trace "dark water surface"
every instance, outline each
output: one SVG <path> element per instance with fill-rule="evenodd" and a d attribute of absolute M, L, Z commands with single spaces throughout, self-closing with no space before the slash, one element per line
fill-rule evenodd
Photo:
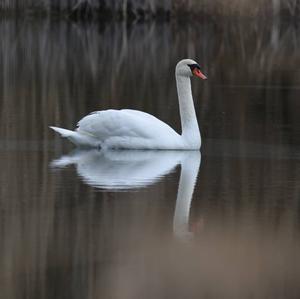
<path fill-rule="evenodd" d="M 300 32 L 297 24 L 251 20 L 230 22 L 223 20 L 191 24 L 164 24 L 152 23 L 128 25 L 120 23 L 101 25 L 64 22 L 8 19 L 0 21 L 0 114 L 0 181 L 0 274 L 1 298 L 123 298 L 299 298 L 300 294 L 300 86 Z M 176 61 L 187 57 L 196 58 L 209 78 L 206 82 L 193 80 L 193 92 L 203 141 L 202 152 L 124 152 L 72 151 L 73 147 L 48 129 L 49 124 L 72 129 L 81 117 L 94 110 L 123 107 L 143 110 L 153 114 L 180 130 L 174 75 Z"/>

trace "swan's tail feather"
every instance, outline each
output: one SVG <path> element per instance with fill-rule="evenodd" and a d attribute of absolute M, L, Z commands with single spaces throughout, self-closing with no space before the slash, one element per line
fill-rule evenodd
<path fill-rule="evenodd" d="M 99 140 L 96 138 L 90 135 L 83 134 L 77 131 L 73 131 L 66 129 L 53 126 L 50 126 L 50 128 L 57 132 L 63 137 L 68 139 L 74 144 L 79 147 L 87 148 L 92 147 L 99 147 Z"/>
<path fill-rule="evenodd" d="M 75 134 L 73 133 L 77 133 L 76 132 L 69 130 L 53 126 L 50 126 L 50 128 L 54 130 L 56 132 L 57 132 L 63 137 L 67 138 L 73 135 Z"/>

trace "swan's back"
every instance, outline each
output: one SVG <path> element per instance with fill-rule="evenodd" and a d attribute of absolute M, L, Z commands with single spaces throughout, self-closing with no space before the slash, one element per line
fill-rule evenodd
<path fill-rule="evenodd" d="M 98 139 L 101 143 L 100 145 L 104 147 L 129 148 L 152 148 L 163 149 L 179 147 L 181 143 L 180 135 L 174 131 L 171 127 L 150 114 L 140 111 L 128 109 L 117 110 L 109 109 L 111 110 L 98 111 L 91 113 L 79 121 L 77 131 L 84 134 L 88 134 Z"/>

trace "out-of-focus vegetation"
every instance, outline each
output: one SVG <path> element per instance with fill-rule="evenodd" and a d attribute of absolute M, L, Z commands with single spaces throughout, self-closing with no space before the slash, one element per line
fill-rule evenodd
<path fill-rule="evenodd" d="M 197 15 L 202 13 L 210 15 L 241 16 L 261 16 L 265 15 L 272 16 L 282 15 L 289 16 L 295 16 L 299 15 L 300 9 L 300 0 L 201 0 L 203 1 L 195 0 L 189 0 L 191 1 L 183 0 L 174 0 L 172 8 L 175 13 L 180 13 L 184 12 L 188 14 L 193 14 Z"/>
<path fill-rule="evenodd" d="M 300 144 L 299 125 L 299 114 L 300 104 L 298 95 L 300 82 L 299 28 L 291 24 L 267 22 L 240 21 L 238 27 L 236 22 L 224 22 L 220 24 L 211 21 L 197 26 L 190 24 L 180 26 L 175 22 L 172 26 L 168 24 L 153 22 L 130 26 L 125 23 L 93 24 L 82 26 L 72 22 L 24 21 L 17 22 L 13 19 L 0 21 L 0 35 L 2 39 L 0 46 L 0 57 L 1 123 L 0 138 L 34 140 L 55 136 L 48 126 L 53 124 L 72 129 L 79 119 L 91 111 L 112 108 L 132 108 L 146 111 L 162 119 L 180 131 L 178 120 L 178 107 L 174 73 L 174 67 L 181 57 L 193 57 L 203 66 L 203 70 L 210 78 L 204 83 L 195 82 L 193 90 L 202 133 L 205 138 L 228 138 L 271 143 L 288 142 L 287 138 L 293 138 L 293 144 Z M 29 117 L 30 121 L 23 121 Z"/>
<path fill-rule="evenodd" d="M 80 18 L 100 17 L 103 18 L 130 18 L 134 19 L 143 18 L 149 18 L 159 16 L 163 17 L 176 16 L 195 16 L 203 14 L 212 15 L 249 16 L 275 15 L 296 16 L 300 13 L 300 0 L 4 0 L 0 2 L 0 11 L 10 13 L 22 13 L 37 14 L 42 13 L 74 16 Z"/>
<path fill-rule="evenodd" d="M 171 7 L 171 0 L 137 0 L 133 1 L 125 0 L 10 0 L 0 2 L 0 11 L 11 13 L 22 13 L 37 14 L 42 13 L 71 16 L 77 18 L 95 18 L 100 17 L 104 19 L 109 18 L 146 18 L 159 15 L 166 16 L 170 13 Z"/>

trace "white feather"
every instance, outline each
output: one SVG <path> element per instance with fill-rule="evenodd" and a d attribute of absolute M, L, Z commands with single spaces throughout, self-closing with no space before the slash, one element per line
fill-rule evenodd
<path fill-rule="evenodd" d="M 101 146 L 98 140 L 92 136 L 87 134 L 81 133 L 83 132 L 73 131 L 69 130 L 52 126 L 50 126 L 50 128 L 57 132 L 63 137 L 68 139 L 77 146 L 80 147 L 97 147 Z"/>

